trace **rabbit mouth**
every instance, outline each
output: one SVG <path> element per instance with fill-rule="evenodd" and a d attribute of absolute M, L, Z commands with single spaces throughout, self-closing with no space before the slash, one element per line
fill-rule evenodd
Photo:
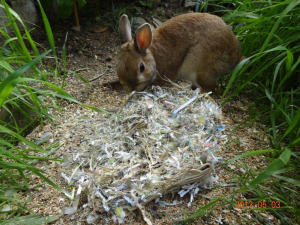
<path fill-rule="evenodd" d="M 142 82 L 144 83 L 137 84 L 134 89 L 136 91 L 142 91 L 146 89 L 146 87 L 151 83 L 149 82 Z"/>
<path fill-rule="evenodd" d="M 144 82 L 143 83 L 135 84 L 125 84 L 123 83 L 122 85 L 125 91 L 129 92 L 136 91 L 142 91 L 146 89 L 144 88 L 146 88 L 148 84 Z"/>
<path fill-rule="evenodd" d="M 145 90 L 147 86 L 153 84 L 155 80 L 156 76 L 153 76 L 149 79 L 144 79 L 139 81 L 141 82 L 124 82 L 123 80 L 119 79 L 120 82 L 124 89 L 128 92 L 137 91 L 141 91 Z"/>
<path fill-rule="evenodd" d="M 128 84 L 129 85 L 124 84 L 122 85 L 124 89 L 128 92 L 136 91 L 140 92 L 138 91 L 144 91 L 149 84 L 151 84 L 151 80 L 150 82 L 146 82 L 138 83 L 133 85 L 131 84 L 132 85 Z"/>
<path fill-rule="evenodd" d="M 147 86 L 153 84 L 155 80 L 156 76 L 152 76 L 151 79 L 148 79 L 138 83 L 134 86 L 134 90 L 137 91 L 141 91 L 145 90 Z"/>

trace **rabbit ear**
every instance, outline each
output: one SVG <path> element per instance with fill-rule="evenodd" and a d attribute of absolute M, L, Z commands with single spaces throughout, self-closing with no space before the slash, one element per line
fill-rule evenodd
<path fill-rule="evenodd" d="M 134 39 L 134 45 L 136 49 L 142 53 L 145 53 L 147 49 L 151 46 L 152 42 L 152 33 L 150 25 L 147 23 L 144 24 L 138 28 L 135 34 Z"/>
<path fill-rule="evenodd" d="M 123 14 L 120 19 L 119 24 L 119 32 L 121 37 L 122 43 L 128 42 L 132 40 L 131 30 L 131 26 L 129 20 L 128 21 L 128 16 L 125 14 Z"/>

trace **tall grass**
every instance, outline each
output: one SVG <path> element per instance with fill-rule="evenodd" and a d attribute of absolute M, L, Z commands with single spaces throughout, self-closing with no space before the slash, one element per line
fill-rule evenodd
<path fill-rule="evenodd" d="M 225 103 L 232 97 L 242 92 L 257 96 L 260 103 L 268 104 L 268 107 L 261 110 L 258 114 L 261 118 L 270 122 L 270 132 L 269 134 L 272 138 L 272 146 L 276 149 L 280 150 L 288 143 L 289 148 L 300 144 L 300 139 L 299 135 L 300 129 L 300 112 L 299 108 L 300 104 L 300 85 L 299 67 L 300 59 L 300 44 L 299 40 L 300 36 L 300 19 L 299 15 L 300 11 L 300 1 L 290 1 L 261 1 L 253 2 L 251 1 L 235 2 L 237 8 L 234 10 L 224 10 L 227 14 L 222 18 L 235 27 L 235 32 L 242 41 L 242 46 L 244 53 L 248 57 L 246 65 L 242 65 L 234 72 L 229 81 L 223 96 L 225 96 L 230 88 L 234 90 L 231 95 L 226 98 Z"/>
<path fill-rule="evenodd" d="M 70 197 L 70 195 L 46 177 L 45 172 L 34 167 L 34 163 L 38 160 L 60 160 L 56 158 L 48 158 L 52 153 L 60 147 L 60 143 L 57 142 L 44 149 L 38 144 L 27 139 L 22 136 L 24 130 L 35 121 L 39 121 L 41 125 L 45 119 L 53 119 L 48 113 L 48 107 L 53 107 L 57 97 L 66 99 L 81 104 L 57 85 L 58 65 L 58 60 L 55 53 L 55 48 L 54 41 L 50 25 L 42 9 L 41 10 L 49 42 L 52 49 L 52 55 L 50 50 L 40 54 L 36 42 L 34 42 L 28 30 L 16 13 L 8 6 L 4 0 L 1 1 L 0 7 L 4 8 L 10 21 L 6 26 L 0 28 L 0 35 L 2 46 L 0 46 L 0 109 L 7 112 L 11 121 L 0 121 L 0 215 L 0 224 L 10 218 L 10 224 L 23 224 L 27 218 L 29 222 L 34 219 L 39 224 L 49 222 L 56 218 L 40 218 L 42 215 L 32 214 L 26 217 L 19 217 L 27 210 L 25 206 L 26 202 L 21 201 L 18 197 L 19 190 L 26 190 L 31 187 L 29 181 L 33 175 L 38 176 L 55 188 Z M 53 71 L 46 72 L 45 67 L 42 62 L 44 57 L 54 58 L 56 65 Z M 19 121 L 20 117 L 27 118 L 28 123 L 20 127 Z M 25 31 L 22 33 L 15 21 L 18 20 Z M 9 27 L 14 31 L 12 37 L 5 29 Z M 52 84 L 49 80 L 55 80 L 56 84 Z"/>
<path fill-rule="evenodd" d="M 26 212 L 31 211 L 24 206 L 30 199 L 21 201 L 18 197 L 19 191 L 33 188 L 29 182 L 33 175 L 38 176 L 53 187 L 64 193 L 70 198 L 73 198 L 70 194 L 63 190 L 49 179 L 42 170 L 38 169 L 33 165 L 38 161 L 58 161 L 61 159 L 55 158 L 50 158 L 52 153 L 60 148 L 62 144 L 58 142 L 48 145 L 46 149 L 41 146 L 46 139 L 33 142 L 23 137 L 24 131 L 36 121 L 42 125 L 45 119 L 54 119 L 48 112 L 49 107 L 53 108 L 58 105 L 57 98 L 68 100 L 81 105 L 87 108 L 100 112 L 106 112 L 106 111 L 80 103 L 68 93 L 61 88 L 64 86 L 67 74 L 66 61 L 66 52 L 65 43 L 62 50 L 63 54 L 62 64 L 64 75 L 58 79 L 60 75 L 58 71 L 59 65 L 61 61 L 56 54 L 56 48 L 54 39 L 50 24 L 39 1 L 37 0 L 39 5 L 48 39 L 51 49 L 40 54 L 37 45 L 40 45 L 34 41 L 22 20 L 7 4 L 5 0 L 1 0 L 0 7 L 4 8 L 10 22 L 6 25 L 0 28 L 0 108 L 1 112 L 7 113 L 10 118 L 9 120 L 0 121 L 0 223 L 19 224 L 31 224 L 32 220 L 36 224 L 44 224 L 57 219 L 58 217 L 41 218 L 41 215 L 32 213 L 27 216 L 21 216 Z M 55 65 L 51 71 L 46 72 L 47 65 L 43 64 L 42 59 L 47 57 L 53 59 Z M 15 21 L 19 21 L 25 32 L 21 32 Z M 19 124 L 19 118 L 26 118 L 21 121 L 28 121 L 27 124 Z M 6 28 L 11 28 L 13 34 L 11 35 Z"/>
<path fill-rule="evenodd" d="M 300 161 L 299 155 L 300 145 L 300 39 L 300 0 L 262 1 L 252 1 L 248 0 L 242 1 L 229 0 L 217 3 L 227 3 L 220 12 L 224 15 L 223 19 L 230 25 L 241 42 L 244 55 L 248 57 L 237 68 L 228 80 L 223 96 L 225 105 L 233 96 L 247 96 L 253 99 L 253 104 L 258 110 L 252 113 L 249 119 L 238 125 L 234 131 L 242 126 L 246 126 L 249 120 L 254 119 L 269 126 L 265 132 L 270 140 L 270 149 L 263 150 L 255 149 L 228 161 L 230 163 L 254 155 L 264 155 L 269 162 L 265 170 L 252 170 L 243 162 L 248 176 L 239 179 L 245 185 L 235 192 L 252 192 L 256 198 L 246 200 L 255 202 L 260 201 L 280 201 L 281 207 L 277 209 L 271 207 L 266 209 L 274 214 L 285 224 L 300 224 L 300 197 L 299 193 Z M 222 201 L 234 208 L 234 199 L 220 198 L 208 205 L 198 210 L 195 214 L 188 218 L 183 222 L 212 211 L 211 207 Z M 259 210 L 256 208 L 248 210 Z"/>

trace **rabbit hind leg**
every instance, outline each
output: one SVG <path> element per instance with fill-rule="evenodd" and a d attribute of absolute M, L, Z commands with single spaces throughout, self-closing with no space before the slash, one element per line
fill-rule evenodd
<path fill-rule="evenodd" d="M 203 92 L 212 91 L 216 89 L 217 79 L 216 72 L 214 68 L 207 65 L 207 61 L 200 56 L 198 55 L 191 54 L 186 57 L 182 66 L 179 71 L 178 77 L 179 79 L 183 79 L 190 80 L 192 83 L 192 88 L 201 88 L 202 93 Z"/>

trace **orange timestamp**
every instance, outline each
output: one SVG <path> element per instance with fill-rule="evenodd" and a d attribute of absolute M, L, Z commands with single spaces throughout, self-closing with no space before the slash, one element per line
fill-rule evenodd
<path fill-rule="evenodd" d="M 236 201 L 236 205 L 235 208 L 242 209 L 248 209 L 257 208 L 262 209 L 270 207 L 274 209 L 275 208 L 280 208 L 281 206 L 280 201 L 273 201 L 269 202 L 265 201 L 258 201 L 256 205 L 253 201 Z"/>

